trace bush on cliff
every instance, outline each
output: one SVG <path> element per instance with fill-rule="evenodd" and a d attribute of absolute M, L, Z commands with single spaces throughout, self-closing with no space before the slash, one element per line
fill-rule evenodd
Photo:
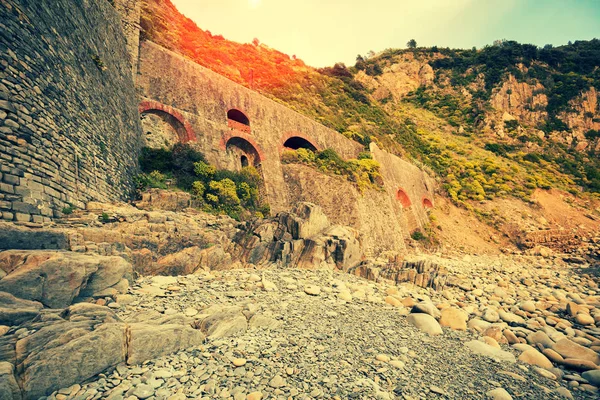
<path fill-rule="evenodd" d="M 261 200 L 260 189 L 262 185 L 262 177 L 258 170 L 253 166 L 244 167 L 240 172 L 225 170 L 219 170 L 207 162 L 203 154 L 195 150 L 186 144 L 176 144 L 172 150 L 144 148 L 139 160 L 143 173 L 136 177 L 136 189 L 141 192 L 147 188 L 155 188 L 168 189 L 167 181 L 171 179 L 176 187 L 192 194 L 197 206 L 209 212 L 225 213 L 238 220 L 250 218 L 254 216 L 261 217 L 269 214 L 270 210 L 269 206 Z"/>
<path fill-rule="evenodd" d="M 356 184 L 360 192 L 370 188 L 381 188 L 383 185 L 383 181 L 379 171 L 380 166 L 378 162 L 372 159 L 371 154 L 365 152 L 360 154 L 358 159 L 343 160 L 333 149 L 326 149 L 320 152 L 315 153 L 308 149 L 301 148 L 297 150 L 288 149 L 283 152 L 282 157 L 282 163 L 302 163 L 317 168 L 320 172 L 342 176 Z"/>

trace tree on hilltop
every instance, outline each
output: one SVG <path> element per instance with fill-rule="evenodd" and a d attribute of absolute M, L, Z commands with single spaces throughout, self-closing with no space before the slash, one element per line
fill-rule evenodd
<path fill-rule="evenodd" d="M 359 70 L 363 70 L 366 68 L 366 64 L 364 58 L 359 54 L 356 59 L 355 68 Z"/>
<path fill-rule="evenodd" d="M 415 39 L 412 39 L 407 42 L 407 47 L 411 49 L 415 49 L 417 47 L 417 43 Z"/>

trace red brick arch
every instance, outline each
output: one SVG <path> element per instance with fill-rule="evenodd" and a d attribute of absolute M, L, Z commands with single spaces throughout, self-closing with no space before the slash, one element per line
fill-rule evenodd
<path fill-rule="evenodd" d="M 185 130 L 185 137 L 180 137 L 180 142 L 185 143 L 197 140 L 196 135 L 191 125 L 183 116 L 180 112 L 176 110 L 172 107 L 163 104 L 156 101 L 149 100 L 145 100 L 140 103 L 138 109 L 139 113 L 141 114 L 155 110 L 161 111 L 171 115 L 182 124 Z"/>
<path fill-rule="evenodd" d="M 408 195 L 404 189 L 400 188 L 398 188 L 396 194 L 396 198 L 401 204 L 404 208 L 406 208 L 410 207 L 412 203 Z"/>
<path fill-rule="evenodd" d="M 227 144 L 231 138 L 238 138 L 243 139 L 252 145 L 256 151 L 258 155 L 261 162 L 266 159 L 264 153 L 260 147 L 256 142 L 253 137 L 246 133 L 239 131 L 228 131 L 230 132 L 225 132 L 219 144 L 219 148 L 222 150 L 226 150 Z"/>
<path fill-rule="evenodd" d="M 321 151 L 320 147 L 316 145 L 316 141 L 304 134 L 299 132 L 286 132 L 282 137 L 280 143 L 280 152 L 283 152 L 285 148 L 284 144 L 285 144 L 287 140 L 294 137 L 298 137 L 305 140 L 317 150 L 315 151 Z"/>
<path fill-rule="evenodd" d="M 422 199 L 422 202 L 423 208 L 428 209 L 434 208 L 433 203 L 429 198 L 424 196 Z"/>

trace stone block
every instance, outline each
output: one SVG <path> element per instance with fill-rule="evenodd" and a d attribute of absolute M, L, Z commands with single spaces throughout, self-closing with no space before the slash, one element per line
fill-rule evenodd
<path fill-rule="evenodd" d="M 9 101 L 5 100 L 0 100 L 0 109 L 3 110 L 8 111 L 6 112 L 16 113 L 17 111 L 15 108 Z"/>
<path fill-rule="evenodd" d="M 21 222 L 30 222 L 31 218 L 31 214 L 15 213 L 14 215 L 15 220 Z"/>
<path fill-rule="evenodd" d="M 4 183 L 0 183 L 0 192 L 14 194 L 14 186 Z"/>
<path fill-rule="evenodd" d="M 2 179 L 5 183 L 13 185 L 19 185 L 20 183 L 20 178 L 17 176 L 9 174 L 3 174 L 3 178 Z"/>
<path fill-rule="evenodd" d="M 12 210 L 19 213 L 36 214 L 40 214 L 40 209 L 36 206 L 35 205 L 20 201 L 16 201 L 12 203 Z"/>

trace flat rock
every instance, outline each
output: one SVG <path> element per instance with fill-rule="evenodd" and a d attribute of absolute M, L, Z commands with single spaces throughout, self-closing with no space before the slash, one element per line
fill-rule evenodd
<path fill-rule="evenodd" d="M 504 362 L 515 363 L 516 361 L 515 356 L 511 353 L 488 345 L 478 340 L 472 340 L 465 343 L 465 346 L 470 349 L 474 353 L 486 356 L 495 360 Z"/>
<path fill-rule="evenodd" d="M 597 365 L 600 363 L 600 356 L 594 351 L 586 347 L 580 345 L 566 338 L 564 338 L 557 341 L 551 348 L 564 358 L 571 358 L 585 360 L 590 361 Z"/>
<path fill-rule="evenodd" d="M 441 316 L 439 321 L 439 325 L 448 327 L 454 330 L 466 330 L 467 326 L 467 321 L 468 317 L 466 313 L 460 309 L 452 308 L 448 308 L 441 311 Z"/>
<path fill-rule="evenodd" d="M 321 289 L 319 286 L 313 285 L 308 285 L 304 287 L 304 291 L 305 293 L 313 296 L 317 296 L 320 295 L 321 291 Z"/>
<path fill-rule="evenodd" d="M 541 353 L 535 349 L 531 349 L 523 352 L 518 358 L 518 360 L 531 365 L 535 365 L 544 368 L 553 368 L 553 363 Z"/>

